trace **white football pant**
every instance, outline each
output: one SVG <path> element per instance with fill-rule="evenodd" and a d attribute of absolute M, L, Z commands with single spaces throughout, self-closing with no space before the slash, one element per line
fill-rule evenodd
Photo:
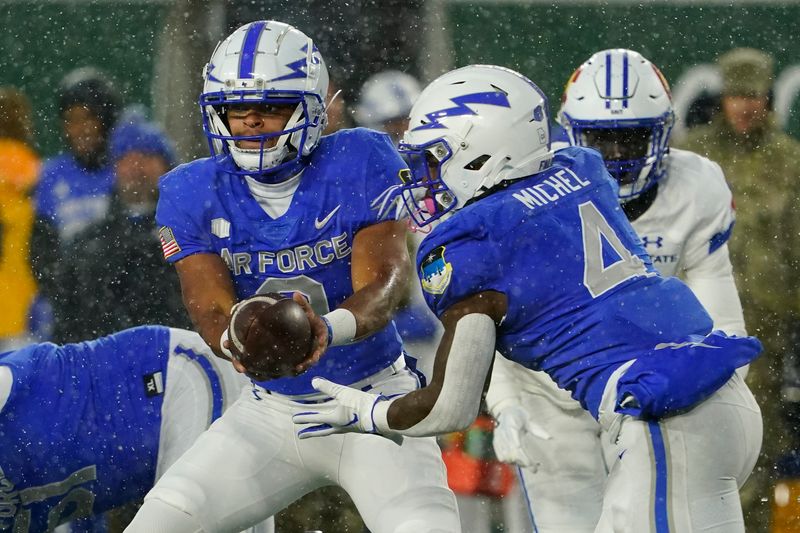
<path fill-rule="evenodd" d="M 405 438 L 401 446 L 381 436 L 351 433 L 304 440 L 298 440 L 291 416 L 308 409 L 308 405 L 257 388 L 245 388 L 239 400 L 166 472 L 146 497 L 143 506 L 126 533 L 152 533 L 161 529 L 172 533 L 195 532 L 238 532 L 276 513 L 307 493 L 323 486 L 337 484 L 348 492 L 367 526 L 373 533 L 460 532 L 455 497 L 448 487 L 440 451 L 434 438 Z M 400 369 L 373 383 L 373 391 L 388 395 L 410 391 L 418 386 L 416 376 L 407 369 Z"/>
<path fill-rule="evenodd" d="M 522 444 L 537 464 L 530 468 L 519 468 L 536 531 L 540 533 L 572 532 L 577 533 L 678 533 L 698 531 L 720 533 L 744 532 L 738 490 L 750 474 L 760 449 L 762 430 L 760 411 L 752 395 L 738 374 L 710 398 L 687 413 L 648 423 L 613 412 L 618 373 L 609 381 L 601 408 L 601 426 L 582 408 L 569 409 L 554 395 L 524 394 L 523 406 L 553 438 L 547 440 L 525 433 Z"/>
<path fill-rule="evenodd" d="M 738 491 L 752 471 L 759 453 L 762 439 L 762 424 L 760 408 L 739 374 L 735 375 L 712 396 L 686 413 L 666 418 L 657 422 L 648 422 L 613 413 L 617 380 L 609 381 L 614 387 L 607 387 L 601 408 L 600 422 L 603 429 L 602 439 L 609 471 L 601 516 L 596 533 L 744 533 L 744 523 Z"/>

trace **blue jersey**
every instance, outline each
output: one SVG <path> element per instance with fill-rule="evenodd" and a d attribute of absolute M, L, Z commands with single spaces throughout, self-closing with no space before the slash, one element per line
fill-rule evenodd
<path fill-rule="evenodd" d="M 607 173 L 598 152 L 582 148 L 567 148 L 556 153 L 551 169 L 519 181 L 464 208 L 434 229 L 422 244 L 418 256 L 419 275 L 428 305 L 438 315 L 471 294 L 488 290 L 503 293 L 508 298 L 508 314 L 498 329 L 497 349 L 507 357 L 533 370 L 543 370 L 596 417 L 607 378 L 622 364 L 652 350 L 655 345 L 709 333 L 713 322 L 689 289 L 679 279 L 659 277 L 618 203 L 616 185 Z"/>
<path fill-rule="evenodd" d="M 14 378 L 10 396 L 0 414 L 0 531 L 49 531 L 56 525 L 74 517 L 96 514 L 143 496 L 152 487 L 155 477 L 161 419 L 161 410 L 170 344 L 169 328 L 145 325 L 90 342 L 58 346 L 50 343 L 38 344 L 0 355 L 0 364 L 11 368 Z"/>
<path fill-rule="evenodd" d="M 241 300 L 259 293 L 274 292 L 287 294 L 294 291 L 304 293 L 317 314 L 327 313 L 352 294 L 351 257 L 354 236 L 360 229 L 379 222 L 376 211 L 370 208 L 370 201 L 397 181 L 399 171 L 405 167 L 387 135 L 365 129 L 352 129 L 325 136 L 310 156 L 287 212 L 274 220 L 264 212 L 241 177 L 225 172 L 234 168 L 229 156 L 201 159 L 177 168 L 161 179 L 157 217 L 168 261 L 174 262 L 196 253 L 219 254 L 229 267 L 237 297 Z M 358 343 L 328 349 L 319 363 L 300 376 L 277 379 L 259 383 L 263 387 L 280 393 L 296 395 L 316 392 L 311 386 L 311 379 L 317 375 L 346 385 L 361 380 L 390 365 L 400 355 L 402 347 L 394 325 L 390 325 Z"/>
<path fill-rule="evenodd" d="M 95 170 L 87 170 L 80 166 L 73 155 L 64 154 L 44 161 L 40 179 L 36 192 L 36 206 L 37 216 L 50 220 L 55 226 L 61 239 L 69 241 L 78 233 L 106 215 L 115 182 L 114 173 L 110 164 Z"/>

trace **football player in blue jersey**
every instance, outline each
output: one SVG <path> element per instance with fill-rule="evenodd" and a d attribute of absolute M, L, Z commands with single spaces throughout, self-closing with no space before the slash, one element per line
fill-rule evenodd
<path fill-rule="evenodd" d="M 226 336 L 232 306 L 239 300 L 266 292 L 291 294 L 308 309 L 317 339 L 317 347 L 295 376 L 255 380 L 251 389 L 167 472 L 149 494 L 128 532 L 237 531 L 279 511 L 295 500 L 320 487 L 338 484 L 349 493 L 368 528 L 374 532 L 460 531 L 454 495 L 447 487 L 443 463 L 434 438 L 405 439 L 399 444 L 374 435 L 338 436 L 314 442 L 297 440 L 291 416 L 330 398 L 311 387 L 315 375 L 392 396 L 420 387 L 420 377 L 407 357 L 390 317 L 406 291 L 412 269 L 406 247 L 406 230 L 402 222 L 381 220 L 370 204 L 406 168 L 387 135 L 365 129 L 343 130 L 323 137 L 328 76 L 324 61 L 310 37 L 290 26 L 276 21 L 258 21 L 244 25 L 219 44 L 205 70 L 205 84 L 200 102 L 212 156 L 179 167 L 162 177 L 157 215 L 165 257 L 177 267 L 188 312 L 205 341 L 244 372 Z"/>
<path fill-rule="evenodd" d="M 616 182 L 610 177 L 598 152 L 579 146 L 551 152 L 547 101 L 537 86 L 520 74 L 500 67 L 475 65 L 452 71 L 429 84 L 411 111 L 410 128 L 400 146 L 411 166 L 396 194 L 416 224 L 423 225 L 450 214 L 423 242 L 417 259 L 420 279 L 427 301 L 446 327 L 430 386 L 391 399 L 317 378 L 313 387 L 335 399 L 294 417 L 300 438 L 351 432 L 414 436 L 430 435 L 466 427 L 476 416 L 495 350 L 521 366 L 545 372 L 601 423 L 601 438 L 614 448 L 597 532 L 744 531 L 737 489 L 750 474 L 760 446 L 761 420 L 758 407 L 736 370 L 758 356 L 761 344 L 753 337 L 731 337 L 711 331 L 712 321 L 689 288 L 678 279 L 660 277 L 618 204 Z"/>
<path fill-rule="evenodd" d="M 569 77 L 559 115 L 568 144 L 595 147 L 603 155 L 607 170 L 618 182 L 620 204 L 659 272 L 665 276 L 680 275 L 713 318 L 714 328 L 736 335 L 746 335 L 742 310 L 734 280 L 727 244 L 734 222 L 732 196 L 719 165 L 695 153 L 667 148 L 674 116 L 669 86 L 657 67 L 633 50 L 612 49 L 596 52 Z M 603 490 L 607 476 L 599 424 L 544 372 L 522 371 L 504 358 L 496 358 L 486 404 L 499 423 L 492 440 L 498 459 L 519 465 L 536 531 L 543 533 L 559 532 L 592 533 L 602 512 Z"/>
<path fill-rule="evenodd" d="M 53 531 L 59 524 L 96 514 L 142 498 L 165 469 L 237 398 L 248 381 L 213 353 L 196 333 L 159 326 L 140 326 L 89 342 L 61 345 L 42 343 L 0 355 L 0 530 L 20 533 Z M 253 530 L 264 533 L 274 531 L 271 518 Z"/>

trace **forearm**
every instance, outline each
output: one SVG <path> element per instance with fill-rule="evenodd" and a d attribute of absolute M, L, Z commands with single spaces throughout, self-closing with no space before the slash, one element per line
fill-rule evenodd
<path fill-rule="evenodd" d="M 401 304 L 407 292 L 413 270 L 411 265 L 406 246 L 406 229 L 403 224 L 393 221 L 376 224 L 363 229 L 357 233 L 354 240 L 351 271 L 353 294 L 340 304 L 339 308 L 349 311 L 355 319 L 355 329 L 353 337 L 359 339 L 367 336 L 385 327 Z"/>
<path fill-rule="evenodd" d="M 495 323 L 489 316 L 481 314 L 469 314 L 459 320 L 452 336 L 446 334 L 442 341 L 447 353 L 445 364 L 437 366 L 434 376 L 434 381 L 430 386 L 410 393 L 390 401 L 376 404 L 374 418 L 376 428 L 383 433 L 399 433 L 410 436 L 425 436 L 463 430 L 471 424 L 479 412 L 481 398 L 494 355 L 495 343 Z M 437 354 L 437 362 L 442 361 L 441 354 Z"/>
<path fill-rule="evenodd" d="M 228 358 L 220 348 L 220 338 L 223 331 L 227 328 L 230 317 L 231 309 L 236 302 L 233 284 L 226 266 L 220 258 L 212 254 L 196 254 L 178 261 L 176 265 L 181 284 L 181 292 L 184 305 L 195 329 L 216 354 Z"/>
<path fill-rule="evenodd" d="M 184 300 L 184 304 L 195 329 L 212 349 L 218 355 L 224 355 L 220 345 L 220 339 L 223 332 L 227 329 L 230 318 L 230 310 L 233 305 L 233 301 L 227 308 L 218 302 L 212 302 L 207 308 L 203 309 L 191 302 Z"/>
<path fill-rule="evenodd" d="M 385 273 L 379 279 L 360 287 L 338 307 L 349 310 L 354 316 L 356 321 L 356 339 L 362 338 L 385 327 L 392 318 L 402 302 L 408 280 L 408 274 L 401 267 Z"/>

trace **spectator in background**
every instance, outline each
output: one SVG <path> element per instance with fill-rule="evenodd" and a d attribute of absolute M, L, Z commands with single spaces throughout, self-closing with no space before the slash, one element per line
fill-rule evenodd
<path fill-rule="evenodd" d="M 64 285 L 67 301 L 71 302 L 66 316 L 55 317 L 68 319 L 70 340 L 84 339 L 143 324 L 162 324 L 177 327 L 189 327 L 190 323 L 184 309 L 176 273 L 162 258 L 155 220 L 155 211 L 158 194 L 158 179 L 175 165 L 174 151 L 170 142 L 159 128 L 140 117 L 134 117 L 130 121 L 122 120 L 110 137 L 110 157 L 116 177 L 116 184 L 107 214 L 73 238 L 73 248 L 79 252 L 64 258 Z M 91 298 L 85 298 L 87 290 L 91 290 Z"/>
<path fill-rule="evenodd" d="M 774 59 L 769 55 L 756 49 L 740 48 L 725 53 L 718 60 L 723 80 L 721 111 L 708 126 L 701 126 L 691 130 L 681 146 L 719 162 L 732 187 L 737 205 L 737 229 L 730 242 L 731 258 L 749 332 L 764 343 L 764 355 L 751 366 L 747 380 L 762 409 L 764 421 L 764 440 L 759 462 L 743 492 L 743 505 L 748 532 L 767 532 L 772 487 L 777 477 L 776 460 L 790 445 L 788 429 L 781 416 L 787 405 L 781 395 L 781 383 L 785 365 L 798 349 L 798 334 L 800 330 L 800 220 L 800 201 L 797 190 L 800 180 L 800 143 L 779 130 L 770 108 L 770 98 L 774 76 Z"/>
<path fill-rule="evenodd" d="M 33 206 L 30 195 L 38 177 L 40 161 L 32 146 L 31 107 L 28 98 L 14 87 L 0 87 L 0 293 L 3 297 L 3 304 L 0 308 L 0 352 L 20 347 L 30 342 L 27 315 L 35 296 L 36 287 L 29 261 L 29 248 L 33 225 Z"/>
<path fill-rule="evenodd" d="M 59 88 L 58 103 L 66 148 L 66 152 L 45 161 L 36 193 L 36 219 L 32 241 L 31 263 L 42 293 L 52 306 L 54 317 L 60 317 L 65 311 L 64 307 L 68 298 L 62 285 L 64 278 L 59 268 L 63 257 L 79 258 L 86 254 L 72 246 L 74 238 L 79 232 L 107 214 L 115 177 L 108 156 L 108 139 L 119 112 L 120 100 L 114 88 L 100 71 L 88 67 L 72 71 L 63 79 Z M 68 327 L 68 322 L 56 320 L 53 340 L 63 341 L 73 337 L 63 327 Z"/>

